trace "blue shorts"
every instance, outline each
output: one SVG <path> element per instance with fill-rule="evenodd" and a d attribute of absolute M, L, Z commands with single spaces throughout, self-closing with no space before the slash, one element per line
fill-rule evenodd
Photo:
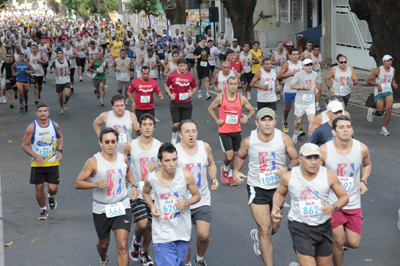
<path fill-rule="evenodd" d="M 392 96 L 393 94 L 393 92 L 386 92 L 384 93 L 380 93 L 375 96 L 374 97 L 374 101 L 376 102 L 377 100 L 384 101 L 385 98 L 389 96 Z"/>
<path fill-rule="evenodd" d="M 295 99 L 296 93 L 290 93 L 284 92 L 284 100 L 285 104 L 291 104 L 294 99 Z"/>
<path fill-rule="evenodd" d="M 178 240 L 178 241 L 162 243 L 153 243 L 156 253 L 156 259 L 157 265 L 170 266 L 184 266 L 189 245 L 190 241 L 182 241 Z"/>

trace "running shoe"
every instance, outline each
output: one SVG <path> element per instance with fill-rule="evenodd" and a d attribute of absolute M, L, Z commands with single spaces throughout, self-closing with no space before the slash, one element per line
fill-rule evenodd
<path fill-rule="evenodd" d="M 13 103 L 10 103 L 10 108 L 13 109 L 14 108 Z"/>
<path fill-rule="evenodd" d="M 49 209 L 51 210 L 55 210 L 57 207 L 57 201 L 55 200 L 55 196 L 52 197 L 48 196 L 48 201 Z"/>
<path fill-rule="evenodd" d="M 159 74 L 158 79 L 161 79 L 161 75 L 160 76 Z"/>
<path fill-rule="evenodd" d="M 305 136 L 305 133 L 303 129 L 301 128 L 299 128 L 299 133 L 298 137 L 302 137 Z"/>
<path fill-rule="evenodd" d="M 67 103 L 64 103 L 64 110 L 67 111 L 69 110 L 69 108 Z"/>
<path fill-rule="evenodd" d="M 349 249 L 347 246 L 343 246 L 343 250 L 346 251 Z"/>
<path fill-rule="evenodd" d="M 195 261 L 194 265 L 197 266 L 207 266 L 207 264 L 204 259 L 203 259 L 199 261 L 198 262 L 196 257 L 195 260 Z"/>
<path fill-rule="evenodd" d="M 256 229 L 252 229 L 250 233 L 252 240 L 253 238 L 254 244 L 253 246 L 254 252 L 257 256 L 261 256 L 261 250 L 260 252 L 259 242 L 256 237 L 256 236 L 258 232 L 258 230 Z"/>
<path fill-rule="evenodd" d="M 385 127 L 382 127 L 381 132 L 380 130 L 380 134 L 386 136 L 390 136 L 390 134 Z"/>
<path fill-rule="evenodd" d="M 38 219 L 39 220 L 47 220 L 48 216 L 48 211 L 46 210 L 40 210 L 40 215 Z"/>
<path fill-rule="evenodd" d="M 108 256 L 106 254 L 107 259 L 106 262 L 103 262 L 101 259 L 100 257 L 100 266 L 108 266 L 109 260 Z"/>
<path fill-rule="evenodd" d="M 80 82 L 82 82 L 82 77 L 80 77 Z"/>
<path fill-rule="evenodd" d="M 287 266 L 300 266 L 300 264 L 296 262 L 292 262 Z"/>
<path fill-rule="evenodd" d="M 62 116 L 64 113 L 64 109 L 62 107 L 60 113 Z"/>
<path fill-rule="evenodd" d="M 71 90 L 71 94 L 74 94 L 74 88 L 72 87 L 69 89 Z"/>
<path fill-rule="evenodd" d="M 296 134 L 295 132 L 292 137 L 293 143 L 296 144 L 297 144 L 298 136 L 297 132 Z"/>
<path fill-rule="evenodd" d="M 104 101 L 102 99 L 100 103 L 101 103 L 101 106 L 104 106 Z"/>
<path fill-rule="evenodd" d="M 177 137 L 172 137 L 171 140 L 171 144 L 176 145 L 177 143 Z"/>
<path fill-rule="evenodd" d="M 36 98 L 34 103 L 37 104 L 39 103 L 39 100 Z"/>
<path fill-rule="evenodd" d="M 125 101 L 125 105 L 128 105 L 129 100 L 127 98 Z"/>
<path fill-rule="evenodd" d="M 46 77 L 43 77 L 43 83 L 46 83 L 47 79 L 46 81 Z"/>
<path fill-rule="evenodd" d="M 221 166 L 221 179 L 224 184 L 228 184 L 230 183 L 229 176 L 229 171 L 225 171 L 223 166 Z"/>
<path fill-rule="evenodd" d="M 229 177 L 229 181 L 231 186 L 237 186 L 237 184 L 233 181 L 233 177 Z"/>
<path fill-rule="evenodd" d="M 204 99 L 208 100 L 212 98 L 210 94 L 207 93 L 206 96 L 206 98 Z"/>
<path fill-rule="evenodd" d="M 95 91 L 97 99 L 100 99 L 100 90 L 96 91 Z"/>
<path fill-rule="evenodd" d="M 22 115 L 25 111 L 24 107 L 20 107 L 20 113 L 22 113 Z"/>
<path fill-rule="evenodd" d="M 202 94 L 200 90 L 198 93 L 198 98 L 201 99 L 202 98 Z"/>
<path fill-rule="evenodd" d="M 280 93 L 277 93 L 276 96 L 277 101 L 280 101 Z"/>
<path fill-rule="evenodd" d="M 374 115 L 372 114 L 373 110 L 374 109 L 370 108 L 368 109 L 367 118 L 368 123 L 369 122 L 373 122 Z"/>
<path fill-rule="evenodd" d="M 146 252 L 141 252 L 139 257 L 139 261 L 141 261 L 142 262 L 144 266 L 154 265 L 154 264 L 153 260 L 148 253 L 148 251 L 144 251 Z"/>
<path fill-rule="evenodd" d="M 133 235 L 132 238 L 132 242 L 131 246 L 129 250 L 129 255 L 132 261 L 137 261 L 139 260 L 140 250 L 140 245 L 136 244 L 135 241 L 135 235 Z"/>
<path fill-rule="evenodd" d="M 165 79 L 166 78 L 162 73 L 162 79 Z"/>
<path fill-rule="evenodd" d="M 5 104 L 7 103 L 6 97 L 4 95 L 2 98 L 2 103 Z"/>
<path fill-rule="evenodd" d="M 251 93 L 249 91 L 247 94 L 247 99 L 250 100 L 251 100 Z"/>
<path fill-rule="evenodd" d="M 28 106 L 26 105 L 24 106 L 25 112 L 28 112 Z"/>
<path fill-rule="evenodd" d="M 283 119 L 282 122 L 283 125 L 282 130 L 284 133 L 288 133 L 289 129 L 288 127 L 288 123 L 284 123 Z"/>
<path fill-rule="evenodd" d="M 315 103 L 315 107 L 316 111 L 321 111 L 321 109 L 319 105 L 319 103 Z"/>

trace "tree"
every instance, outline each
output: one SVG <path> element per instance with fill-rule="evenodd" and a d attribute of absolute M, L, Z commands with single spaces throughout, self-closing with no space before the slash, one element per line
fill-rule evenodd
<path fill-rule="evenodd" d="M 360 20 L 364 20 L 367 22 L 373 41 L 370 50 L 369 55 L 373 57 L 378 66 L 382 64 L 382 59 L 385 54 L 389 54 L 394 58 L 392 66 L 398 71 L 396 75 L 398 81 L 399 80 L 400 62 L 400 52 L 393 44 L 399 43 L 400 39 L 399 23 L 397 21 L 400 10 L 400 2 L 397 0 L 382 0 L 378 1 L 370 0 L 350 0 L 349 2 L 352 12 L 354 12 Z M 393 93 L 395 102 L 400 102 L 400 89 L 393 90 Z"/>
<path fill-rule="evenodd" d="M 99 13 L 98 8 L 98 2 L 97 2 L 90 0 L 62 0 L 62 4 L 67 8 L 71 10 L 75 10 L 77 16 L 80 17 L 86 21 L 89 19 L 89 16 L 95 16 L 97 17 Z M 101 11 L 100 16 L 105 19 L 109 21 L 109 17 L 108 12 L 112 11 L 117 10 L 118 6 L 118 0 L 107 0 L 107 6 L 108 10 L 109 11 L 105 11 L 105 4 L 104 0 L 103 1 L 100 5 L 104 10 Z M 95 1 L 99 1 L 101 0 L 97 0 Z"/>
<path fill-rule="evenodd" d="M 258 0 L 243 0 L 239 1 L 235 0 L 221 0 L 223 3 L 229 17 L 232 23 L 235 38 L 237 38 L 239 43 L 247 42 L 254 39 L 254 34 L 253 17 L 254 11 Z"/>
<path fill-rule="evenodd" d="M 157 17 L 161 15 L 157 8 L 157 5 L 158 1 L 156 0 L 132 0 L 128 3 L 127 8 L 132 12 L 138 14 L 142 11 L 145 13 L 148 18 L 149 22 L 149 26 L 151 26 L 151 23 L 150 16 Z"/>
<path fill-rule="evenodd" d="M 6 3 L 9 1 L 7 0 L 0 0 L 0 9 L 4 8 Z"/>
<path fill-rule="evenodd" d="M 182 31 L 186 32 L 186 1 L 184 0 L 159 0 L 162 6 L 167 19 L 170 21 L 171 28 L 171 32 L 175 32 L 177 28 L 181 33 Z"/>

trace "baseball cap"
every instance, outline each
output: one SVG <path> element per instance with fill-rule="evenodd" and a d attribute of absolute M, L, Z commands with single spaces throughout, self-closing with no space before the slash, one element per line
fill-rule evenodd
<path fill-rule="evenodd" d="M 91 45 L 96 44 L 94 40 L 91 40 L 89 44 Z"/>
<path fill-rule="evenodd" d="M 284 44 L 284 46 L 294 46 L 292 42 L 293 41 L 285 41 Z"/>
<path fill-rule="evenodd" d="M 175 35 L 174 37 L 173 35 L 172 39 L 176 39 Z"/>
<path fill-rule="evenodd" d="M 277 117 L 276 116 L 275 112 L 270 108 L 266 107 L 259 109 L 256 116 L 256 119 L 266 117 L 264 116 L 269 116 L 273 118 Z"/>
<path fill-rule="evenodd" d="M 393 59 L 390 55 L 386 55 L 383 57 L 383 61 L 387 61 L 391 59 L 393 60 Z"/>
<path fill-rule="evenodd" d="M 153 52 L 154 49 L 152 47 L 148 47 L 147 50 L 149 52 Z"/>
<path fill-rule="evenodd" d="M 213 39 L 210 38 L 210 40 L 209 38 L 207 42 L 213 42 Z"/>
<path fill-rule="evenodd" d="M 310 143 L 305 143 L 305 144 L 301 146 L 299 153 L 301 155 L 306 156 L 317 155 L 321 156 L 320 150 L 319 148 L 316 144 Z"/>
<path fill-rule="evenodd" d="M 237 38 L 233 38 L 232 42 L 238 41 Z"/>
<path fill-rule="evenodd" d="M 306 65 L 310 63 L 312 63 L 314 62 L 310 59 L 307 59 L 303 60 L 303 65 Z"/>
<path fill-rule="evenodd" d="M 334 100 L 335 101 L 332 101 L 328 104 L 327 109 L 327 110 L 332 112 L 335 113 L 339 111 L 343 111 L 343 105 L 338 101 Z"/>

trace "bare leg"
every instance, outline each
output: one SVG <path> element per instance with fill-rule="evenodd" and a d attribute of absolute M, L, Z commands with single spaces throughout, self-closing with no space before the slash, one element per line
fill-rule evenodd
<path fill-rule="evenodd" d="M 386 107 L 386 112 L 384 120 L 383 127 L 387 127 L 388 124 L 391 118 L 392 109 L 393 103 L 393 96 L 389 96 L 387 97 L 386 97 L 384 102 Z"/>
<path fill-rule="evenodd" d="M 41 209 L 42 208 L 46 207 L 46 201 L 44 191 L 44 183 L 40 183 L 42 184 L 37 184 L 35 185 L 36 189 L 36 198 L 38 203 Z"/>
<path fill-rule="evenodd" d="M 107 255 L 106 257 L 107 252 L 110 242 L 110 235 L 107 239 L 101 240 L 99 238 L 99 241 L 97 245 L 97 249 L 101 259 L 104 263 L 107 259 Z"/>
<path fill-rule="evenodd" d="M 124 229 L 115 229 L 114 232 L 116 238 L 118 254 L 118 266 L 128 266 L 129 264 L 129 257 L 128 244 L 127 246 L 129 235 L 129 231 L 128 231 Z"/>

